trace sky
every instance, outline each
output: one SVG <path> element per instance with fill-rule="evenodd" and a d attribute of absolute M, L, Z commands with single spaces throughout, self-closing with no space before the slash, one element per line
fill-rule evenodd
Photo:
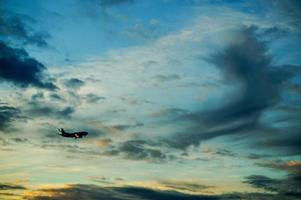
<path fill-rule="evenodd" d="M 94 200 L 98 199 L 115 200 L 161 200 L 165 199 L 184 200 L 269 199 L 293 200 L 301 198 L 301 124 L 301 4 L 298 0 L 82 0 L 0 0 L 0 199 L 11 200 L 66 200 L 77 199 Z M 64 128 L 66 132 L 86 131 L 90 134 L 86 137 L 77 139 L 60 137 L 58 128 Z"/>

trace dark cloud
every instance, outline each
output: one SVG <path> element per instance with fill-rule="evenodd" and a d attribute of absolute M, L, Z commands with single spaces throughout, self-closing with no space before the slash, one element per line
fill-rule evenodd
<path fill-rule="evenodd" d="M 272 27 L 258 29 L 255 31 L 257 35 L 263 39 L 268 42 L 273 42 L 273 41 L 282 37 L 290 33 L 289 32 L 289 31 L 282 27 L 274 26 Z M 255 29 L 257 28 L 255 27 L 254 27 Z"/>
<path fill-rule="evenodd" d="M 13 197 L 16 198 L 22 196 L 14 193 L 8 192 L 0 192 L 0 199 L 1 197 L 5 197 L 7 198 L 2 198 L 5 199 L 9 199 L 7 197 Z"/>
<path fill-rule="evenodd" d="M 257 188 L 262 189 L 269 191 L 276 192 L 278 195 L 282 196 L 288 196 L 301 198 L 301 191 L 300 187 L 301 183 L 301 178 L 300 174 L 289 174 L 286 178 L 282 179 L 275 179 L 271 178 L 261 175 L 254 175 L 247 177 L 245 183 L 247 183 Z"/>
<path fill-rule="evenodd" d="M 163 161 L 167 159 L 167 157 L 161 150 L 149 147 L 147 142 L 143 140 L 130 140 L 125 142 L 120 145 L 118 151 L 119 149 L 120 153 L 124 154 L 125 158 L 131 159 L 134 160 L 147 160 L 153 162 L 159 162 Z"/>
<path fill-rule="evenodd" d="M 86 177 L 90 180 L 95 182 L 108 184 L 113 183 L 109 180 L 111 179 L 107 177 L 105 177 L 91 176 Z"/>
<path fill-rule="evenodd" d="M 44 93 L 43 92 L 39 92 L 37 93 L 33 95 L 32 95 L 31 99 L 33 100 L 31 101 L 37 101 L 43 99 L 44 99 Z"/>
<path fill-rule="evenodd" d="M 112 156 L 120 156 L 126 159 L 135 160 L 141 160 L 149 162 L 156 163 L 164 162 L 168 160 L 172 159 L 172 156 L 167 155 L 162 151 L 161 151 L 155 143 L 143 140 L 127 140 L 129 141 L 122 142 L 116 145 L 117 146 L 112 146 L 104 152 L 103 151 L 103 155 Z"/>
<path fill-rule="evenodd" d="M 0 18 L 0 35 L 6 37 L 11 37 L 15 38 L 25 44 L 35 45 L 39 47 L 47 47 L 48 45 L 47 41 L 46 41 L 50 36 L 46 33 L 40 33 L 28 34 L 28 33 L 25 29 L 25 24 L 18 18 L 13 18 L 9 19 L 6 21 Z"/>
<path fill-rule="evenodd" d="M 261 1 L 269 8 L 272 8 L 276 13 L 280 15 L 280 16 L 288 19 L 286 23 L 290 24 L 296 28 L 300 31 L 301 17 L 301 2 L 298 0 L 284 0 L 286 1 L 280 0 L 269 0 L 265 1 Z"/>
<path fill-rule="evenodd" d="M 254 175 L 247 177 L 245 182 L 253 186 L 254 187 L 262 189 L 269 191 L 275 192 L 280 196 L 288 197 L 291 199 L 295 199 L 294 197 L 300 198 L 301 196 L 301 191 L 300 187 L 301 183 L 301 178 L 300 174 L 301 170 L 301 162 L 292 160 L 290 161 L 286 161 L 276 160 L 274 161 L 269 161 L 261 162 L 257 163 L 258 166 L 271 168 L 275 170 L 285 171 L 288 173 L 287 177 L 280 179 L 275 179 L 271 178 L 261 175 Z"/>
<path fill-rule="evenodd" d="M 0 36 L 7 41 L 8 40 L 13 40 L 14 42 L 18 42 L 24 45 L 25 44 L 34 45 L 40 47 L 47 47 L 48 45 L 47 41 L 50 37 L 49 33 L 34 30 L 30 24 L 36 23 L 35 22 L 35 20 L 26 15 L 24 15 L 13 13 L 8 12 L 5 10 L 0 8 Z"/>
<path fill-rule="evenodd" d="M 57 105 L 52 105 L 42 104 L 35 102 L 29 102 L 24 109 L 24 112 L 28 114 L 28 116 L 33 117 L 39 117 L 58 118 L 62 118 L 67 119 L 71 117 L 71 116 L 75 111 L 75 109 L 74 108 L 69 106 L 62 108 L 55 106 Z"/>
<path fill-rule="evenodd" d="M 105 100 L 107 98 L 103 97 L 102 97 L 92 93 L 90 93 L 85 96 L 85 100 L 89 103 L 96 103 L 101 100 Z"/>
<path fill-rule="evenodd" d="M 237 155 L 237 154 L 231 151 L 226 149 L 220 149 L 222 148 L 215 150 L 217 151 L 212 152 L 217 155 L 224 156 L 236 157 Z"/>
<path fill-rule="evenodd" d="M 0 199 L 20 199 L 22 198 L 21 195 L 23 192 L 27 190 L 27 188 L 23 185 L 21 185 L 13 183 L 5 182 L 7 183 L 0 183 Z"/>
<path fill-rule="evenodd" d="M 162 181 L 159 183 L 165 186 L 163 187 L 166 187 L 170 189 L 171 190 L 181 191 L 186 192 L 200 192 L 200 191 L 204 192 L 204 190 L 211 188 L 213 188 L 213 186 L 209 186 L 193 182 L 177 181 Z"/>
<path fill-rule="evenodd" d="M 125 124 L 115 125 L 110 128 L 112 128 L 122 131 L 124 131 L 131 128 L 135 128 L 140 127 L 144 125 L 143 123 L 138 122 L 134 124 Z"/>
<path fill-rule="evenodd" d="M 136 96 L 128 95 L 130 96 L 126 96 L 120 97 L 120 100 L 128 104 L 133 105 L 151 104 L 153 103 L 147 100 L 135 97 Z"/>
<path fill-rule="evenodd" d="M 243 85 L 244 89 L 234 102 L 227 105 L 215 111 L 207 113 L 206 120 L 210 123 L 215 123 L 214 121 L 225 123 L 241 120 L 242 122 L 237 125 L 243 127 L 256 123 L 260 115 L 264 109 L 278 102 L 280 93 L 280 87 L 282 83 L 292 77 L 293 75 L 284 68 L 286 67 L 271 67 L 271 57 L 267 54 L 267 50 L 265 44 L 257 40 L 254 35 L 252 28 L 247 28 L 241 32 L 242 41 L 241 43 L 230 45 L 225 51 L 212 56 L 208 61 L 212 63 L 223 72 L 225 81 L 229 83 L 238 81 Z"/>
<path fill-rule="evenodd" d="M 30 141 L 26 138 L 22 138 L 16 137 L 18 138 L 11 138 L 11 140 L 17 143 L 26 143 Z"/>
<path fill-rule="evenodd" d="M 55 93 L 54 93 L 50 94 L 50 96 L 51 100 L 64 101 L 65 101 L 65 99 L 59 95 Z"/>
<path fill-rule="evenodd" d="M 0 43 L 0 80 L 5 81 L 11 82 L 18 86 L 23 87 L 27 87 L 32 86 L 45 89 L 52 90 L 56 89 L 56 86 L 51 82 L 46 79 L 47 78 L 45 74 L 46 68 L 43 64 L 28 55 L 28 54 L 24 49 L 12 48 L 1 42 Z"/>
<path fill-rule="evenodd" d="M 176 81 L 180 79 L 181 77 L 177 74 L 171 74 L 165 75 L 159 74 L 161 75 L 157 75 L 153 77 L 155 80 L 161 83 L 169 81 Z"/>
<path fill-rule="evenodd" d="M 24 186 L 20 185 L 13 184 L 9 183 L 0 183 L 0 191 L 3 190 L 25 190 L 26 188 Z"/>
<path fill-rule="evenodd" d="M 183 193 L 177 191 L 178 187 L 182 190 L 180 184 L 168 184 L 172 188 L 169 190 L 160 190 L 138 187 L 104 187 L 92 184 L 70 184 L 64 187 L 46 188 L 33 190 L 23 193 L 22 198 L 29 200 L 56 200 L 60 199 L 65 200 L 81 199 L 90 200 L 97 200 L 101 199 L 112 200 L 164 200 L 168 199 L 179 200 L 236 200 L 240 199 L 251 200 L 257 199 L 274 200 L 297 200 L 300 196 L 300 189 L 294 188 L 299 185 L 288 185 L 287 188 L 296 189 L 295 191 L 291 190 L 287 190 L 280 193 L 270 194 L 272 193 L 237 193 L 233 194 L 211 195 L 210 196 L 204 195 L 195 195 Z M 277 185 L 276 182 L 269 178 L 257 176 L 252 176 L 251 184 L 254 184 L 261 188 L 262 183 L 266 188 L 266 185 L 271 183 Z M 27 189 L 23 185 L 5 184 L 0 184 L 0 191 L 2 187 L 4 191 L 9 190 L 23 190 Z M 183 189 L 190 188 L 199 188 L 204 189 L 209 187 L 206 186 L 195 184 L 183 184 Z M 291 177 L 289 178 L 292 184 L 300 183 L 300 177 Z M 0 193 L 0 197 L 5 196 L 19 196 L 19 193 Z M 101 183 L 108 184 L 112 183 L 105 177 L 100 179 L 99 179 Z M 176 188 L 172 189 L 173 185 Z"/>
<path fill-rule="evenodd" d="M 138 188 L 132 187 L 124 188 L 126 187 L 122 188 L 118 188 L 117 190 L 120 192 L 127 194 L 131 194 L 137 196 L 137 198 L 144 199 L 164 200 L 166 199 L 181 200 L 209 200 L 220 199 L 214 196 L 196 195 L 191 195 L 177 192 L 173 191 L 167 191 L 153 190 L 145 188 Z"/>
<path fill-rule="evenodd" d="M 47 189 L 43 189 L 39 190 L 40 193 L 36 196 L 27 197 L 27 199 L 32 200 L 49 200 L 60 199 L 69 200 L 74 199 L 97 200 L 101 199 L 112 200 L 138 200 L 136 199 L 145 200 L 164 200 L 168 199 L 179 200 L 214 200 L 219 198 L 213 196 L 197 195 L 193 195 L 181 193 L 173 191 L 166 191 L 154 190 L 145 188 L 129 187 L 102 187 L 94 185 L 79 185 L 69 185 L 69 187 L 61 188 Z"/>
<path fill-rule="evenodd" d="M 12 121 L 13 121 L 18 118 L 20 118 L 20 115 L 21 113 L 19 109 L 14 107 L 3 104 L 0 101 L 0 131 L 4 131 L 8 129 L 10 126 Z"/>
<path fill-rule="evenodd" d="M 253 176 L 248 176 L 246 179 L 248 180 L 244 181 L 244 182 L 249 184 L 257 188 L 260 188 L 271 191 L 277 191 L 279 186 L 281 182 L 280 180 L 274 179 L 261 175 L 251 175 Z"/>
<path fill-rule="evenodd" d="M 263 126 L 259 121 L 262 114 L 267 108 L 270 108 L 280 102 L 280 94 L 285 82 L 294 77 L 300 68 L 297 66 L 288 65 L 278 66 L 273 66 L 271 56 L 268 54 L 266 44 L 258 39 L 255 34 L 256 27 L 247 27 L 236 34 L 238 39 L 222 51 L 211 56 L 207 61 L 215 66 L 221 71 L 224 78 L 224 83 L 230 85 L 237 84 L 241 84 L 242 90 L 233 98 L 232 102 L 213 110 L 203 111 L 185 115 L 176 119 L 179 120 L 189 122 L 191 125 L 182 132 L 177 133 L 174 140 L 166 140 L 169 145 L 178 148 L 185 148 L 191 145 L 198 145 L 202 141 L 221 136 L 240 133 L 248 134 L 253 131 L 262 132 Z"/>
<path fill-rule="evenodd" d="M 73 79 L 69 79 L 64 81 L 64 85 L 68 88 L 76 89 L 76 90 L 83 86 L 84 86 L 85 82 L 84 84 L 84 81 L 81 80 L 76 78 L 71 78 Z"/>
<path fill-rule="evenodd" d="M 300 155 L 301 151 L 301 145 L 300 147 L 301 139 L 300 134 L 301 126 L 299 125 L 293 124 L 300 120 L 300 118 L 295 118 L 297 119 L 287 121 L 286 123 L 290 125 L 289 126 L 277 128 L 268 128 L 262 127 L 261 129 L 257 129 L 258 133 L 261 134 L 265 134 L 265 137 L 260 138 L 256 138 L 256 141 L 252 141 L 254 142 L 250 145 L 252 148 L 264 148 L 275 154 L 284 156 L 291 155 L 291 156 L 296 155 Z"/>
<path fill-rule="evenodd" d="M 245 156 L 245 157 L 249 159 L 260 159 L 265 157 L 269 157 L 271 155 L 264 154 L 250 153 Z"/>

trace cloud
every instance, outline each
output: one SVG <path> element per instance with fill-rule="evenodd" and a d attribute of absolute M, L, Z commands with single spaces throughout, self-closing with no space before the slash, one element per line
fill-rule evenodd
<path fill-rule="evenodd" d="M 252 131 L 263 129 L 262 124 L 259 123 L 260 118 L 265 110 L 275 105 L 281 101 L 280 93 L 283 88 L 283 83 L 296 75 L 298 67 L 289 65 L 277 66 L 273 66 L 271 56 L 268 54 L 266 44 L 257 38 L 255 32 L 257 28 L 253 26 L 244 28 L 238 32 L 234 41 L 222 51 L 216 53 L 206 59 L 210 63 L 219 69 L 224 79 L 225 84 L 234 85 L 232 84 L 240 85 L 239 91 L 232 99 L 232 101 L 221 106 L 216 109 L 206 111 L 202 111 L 184 115 L 175 120 L 179 120 L 192 124 L 182 132 L 177 133 L 174 140 L 170 139 L 166 141 L 172 146 L 178 148 L 185 148 L 191 145 L 197 145 L 202 141 L 225 135 L 236 134 L 244 132 L 245 134 Z"/>
<path fill-rule="evenodd" d="M 109 128 L 111 128 L 116 129 L 120 131 L 124 131 L 128 129 L 133 128 L 141 127 L 145 124 L 138 122 L 134 124 L 124 124 L 114 125 Z"/>
<path fill-rule="evenodd" d="M 146 148 L 147 143 L 146 141 L 140 140 L 130 140 L 121 144 L 119 148 L 119 151 L 124 154 L 125 157 L 129 159 L 136 160 L 147 160 L 156 162 L 164 160 L 167 158 L 165 154 L 162 153 L 159 149 L 155 149 L 147 147 Z"/>
<path fill-rule="evenodd" d="M 67 185 L 66 187 L 58 188 L 41 189 L 31 195 L 25 196 L 28 200 L 47 200 L 62 199 L 66 200 L 77 199 L 94 200 L 99 199 L 114 200 L 136 200 L 138 199 L 143 200 L 147 200 L 151 199 L 156 200 L 170 199 L 177 200 L 214 200 L 219 198 L 213 196 L 197 195 L 193 195 L 181 193 L 173 191 L 166 191 L 154 190 L 145 188 L 131 187 L 102 187 L 95 185 L 89 185 L 77 184 L 75 185 Z"/>
<path fill-rule="evenodd" d="M 275 153 L 277 152 L 278 155 L 300 155 L 301 151 L 300 142 L 301 142 L 301 138 L 299 134 L 301 127 L 295 120 L 299 121 L 297 120 L 300 118 L 297 118 L 287 121 L 288 126 L 284 127 L 276 128 L 266 128 L 262 127 L 261 129 L 257 129 L 258 133 L 265 133 L 265 137 L 263 138 L 256 138 L 256 142 L 255 140 L 253 144 L 251 144 L 251 147 L 256 148 L 263 148 L 271 150 Z"/>
<path fill-rule="evenodd" d="M 132 95 L 127 95 L 129 96 L 124 96 L 120 97 L 120 100 L 128 104 L 133 105 L 151 104 L 153 103 L 149 101 L 142 98 L 138 98 Z"/>
<path fill-rule="evenodd" d="M 8 129 L 8 128 L 11 124 L 11 122 L 18 118 L 20 118 L 21 111 L 17 108 L 10 106 L 7 105 L 0 102 L 0 131 L 4 131 Z"/>
<path fill-rule="evenodd" d="M 1 183 L 0 181 L 0 199 L 18 199 L 22 198 L 20 197 L 21 192 L 26 191 L 27 189 L 25 186 L 13 183 Z"/>
<path fill-rule="evenodd" d="M 0 7 L 0 35 L 3 39 L 8 40 L 13 39 L 15 43 L 16 42 L 20 42 L 24 45 L 31 44 L 29 45 L 34 45 L 40 47 L 48 47 L 48 43 L 47 41 L 50 37 L 49 33 L 34 30 L 30 25 L 31 23 L 35 23 L 35 20 L 26 15 L 24 15 L 13 13 L 8 12 Z"/>
<path fill-rule="evenodd" d="M 250 153 L 245 156 L 245 157 L 249 159 L 260 159 L 264 157 L 268 157 L 271 155 L 264 154 Z"/>
<path fill-rule="evenodd" d="M 27 52 L 24 49 L 12 48 L 1 42 L 0 43 L 0 66 L 1 64 L 0 73 L 0 80 L 7 81 L 12 83 L 18 86 L 26 88 L 27 87 L 32 86 L 45 89 L 52 90 L 56 89 L 56 86 L 52 82 L 48 81 L 45 73 L 46 67 L 41 63 L 35 59 L 29 56 Z"/>
<path fill-rule="evenodd" d="M 5 138 L 0 137 L 0 145 L 2 146 L 6 146 L 10 144 Z"/>
<path fill-rule="evenodd" d="M 68 79 L 64 81 L 64 85 L 68 88 L 71 88 L 76 90 L 83 86 L 84 86 L 85 82 L 84 84 L 84 81 L 81 80 L 76 78 L 70 78 L 72 79 Z"/>
<path fill-rule="evenodd" d="M 257 188 L 262 188 L 266 190 L 273 191 L 277 191 L 279 186 L 281 182 L 280 180 L 274 179 L 261 175 L 251 175 L 253 176 L 248 176 L 246 179 L 248 180 L 244 181 L 244 182 L 249 184 Z"/>
<path fill-rule="evenodd" d="M 301 173 L 301 162 L 293 160 L 287 161 L 275 160 L 277 161 L 265 161 L 256 163 L 258 166 L 271 168 L 277 170 L 282 170 L 286 171 L 290 173 Z"/>
<path fill-rule="evenodd" d="M 76 199 L 95 200 L 103 199 L 110 200 L 154 200 L 164 200 L 168 199 L 179 200 L 230 200 L 239 199 L 251 200 L 258 199 L 273 200 L 277 199 L 286 200 L 295 200 L 300 199 L 298 195 L 290 193 L 278 194 L 256 193 L 238 193 L 232 194 L 210 195 L 195 195 L 184 193 L 178 192 L 172 189 L 170 190 L 158 190 L 146 188 L 138 187 L 103 187 L 98 185 L 90 184 L 71 184 L 60 187 L 53 187 L 43 188 L 31 191 L 24 193 L 23 198 L 30 200 L 55 200 L 59 199 L 70 200 Z"/>
<path fill-rule="evenodd" d="M 301 178 L 300 174 L 289 174 L 286 178 L 282 179 L 276 179 L 270 178 L 266 176 L 260 175 L 254 175 L 246 177 L 246 181 L 244 181 L 244 182 L 249 184 L 256 188 L 263 189 L 268 191 L 277 192 L 278 195 L 281 195 L 295 197 L 301 197 L 301 191 L 300 186 L 301 182 Z"/>
<path fill-rule="evenodd" d="M 105 138 L 101 139 L 94 139 L 91 141 L 86 142 L 90 144 L 94 144 L 98 147 L 101 148 L 105 148 L 109 147 L 112 143 L 112 140 L 109 138 Z"/>
<path fill-rule="evenodd" d="M 197 193 L 204 192 L 204 190 L 211 188 L 213 188 L 213 186 L 211 186 L 200 184 L 196 182 L 182 181 L 161 181 L 160 184 L 161 184 L 169 190 L 182 191 L 182 192 L 191 193 Z"/>
<path fill-rule="evenodd" d="M 171 74 L 165 75 L 159 74 L 161 75 L 157 75 L 153 77 L 155 80 L 161 83 L 169 81 L 176 81 L 180 79 L 181 77 L 177 74 Z"/>
<path fill-rule="evenodd" d="M 33 100 L 31 101 L 36 101 L 42 99 L 44 99 L 44 93 L 43 92 L 39 92 L 37 93 L 33 95 L 32 95 L 31 99 Z"/>
<path fill-rule="evenodd" d="M 26 143 L 30 141 L 26 138 L 22 138 L 16 137 L 18 138 L 11 138 L 11 140 L 17 143 Z"/>
<path fill-rule="evenodd" d="M 112 156 L 120 156 L 126 159 L 133 160 L 142 160 L 150 162 L 157 163 L 164 162 L 171 158 L 171 157 L 167 155 L 159 149 L 152 147 L 155 145 L 151 142 L 148 142 L 144 140 L 127 140 L 129 141 L 122 142 L 117 145 L 117 147 L 112 147 L 104 152 L 103 154 L 105 155 Z"/>
<path fill-rule="evenodd" d="M 90 93 L 88 94 L 84 97 L 87 102 L 92 104 L 95 103 L 96 103 L 101 100 L 105 100 L 106 98 L 101 96 L 95 95 L 97 94 Z"/>
<path fill-rule="evenodd" d="M 217 148 L 219 149 L 206 149 L 201 152 L 206 153 L 208 153 L 221 156 L 225 156 L 234 157 L 238 156 L 237 154 L 229 150 L 221 148 Z"/>
<path fill-rule="evenodd" d="M 285 22 L 289 24 L 290 24 L 295 28 L 297 28 L 300 32 L 301 13 L 301 4 L 299 0 L 288 0 L 284 1 L 280 0 L 269 0 L 267 1 L 263 1 L 262 0 L 263 4 L 272 9 L 278 14 L 281 16 L 281 17 L 289 19 Z"/>
<path fill-rule="evenodd" d="M 50 94 L 51 101 L 52 100 L 61 101 L 65 101 L 65 99 L 59 95 L 55 93 L 54 93 Z"/>
<path fill-rule="evenodd" d="M 55 105 L 51 105 L 43 104 L 35 102 L 29 102 L 24 109 L 24 112 L 28 114 L 28 116 L 33 117 L 39 117 L 58 118 L 62 118 L 67 119 L 65 118 L 70 118 L 71 116 L 75 111 L 75 109 L 74 108 L 69 106 L 61 108 L 62 107 L 58 107 Z"/>
<path fill-rule="evenodd" d="M 13 184 L 9 183 L 0 183 L 0 191 L 3 190 L 25 190 L 26 188 L 24 186 L 20 185 Z"/>

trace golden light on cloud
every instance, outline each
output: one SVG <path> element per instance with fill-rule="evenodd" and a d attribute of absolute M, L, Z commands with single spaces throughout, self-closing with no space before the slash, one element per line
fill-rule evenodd
<path fill-rule="evenodd" d="M 98 147 L 101 148 L 105 148 L 109 146 L 111 144 L 112 140 L 108 138 L 104 138 L 106 139 L 100 139 L 87 141 L 88 144 L 94 144 Z"/>
<path fill-rule="evenodd" d="M 163 181 L 136 181 L 128 182 L 124 184 L 125 186 L 140 187 L 147 188 L 155 190 L 172 191 L 170 190 L 188 194 L 198 194 L 211 195 L 219 193 L 214 186 L 207 186 L 202 184 L 198 182 L 190 181 L 167 180 L 161 180 Z"/>
<path fill-rule="evenodd" d="M 287 164 L 288 166 L 292 167 L 301 166 L 301 161 L 297 161 L 291 160 L 292 161 L 288 161 Z"/>
<path fill-rule="evenodd" d="M 104 139 L 96 141 L 96 145 L 99 147 L 105 148 L 106 147 L 107 147 L 111 144 L 112 140 L 110 139 Z"/>
<path fill-rule="evenodd" d="M 41 196 L 46 197 L 52 197 L 57 196 L 58 192 L 57 193 L 56 189 L 64 189 L 71 188 L 71 186 L 67 184 L 41 184 L 43 185 L 38 185 L 33 188 L 31 189 L 33 190 L 27 190 L 23 193 L 23 197 L 25 197 L 25 199 L 32 199 L 35 197 Z"/>

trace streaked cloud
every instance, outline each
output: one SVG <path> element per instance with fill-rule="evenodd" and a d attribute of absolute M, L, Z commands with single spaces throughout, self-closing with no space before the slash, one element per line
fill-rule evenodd
<path fill-rule="evenodd" d="M 10 125 L 11 125 L 12 121 L 18 119 L 21 115 L 19 114 L 21 114 L 19 109 L 8 105 L 4 103 L 0 102 L 0 130 L 7 130 Z"/>

